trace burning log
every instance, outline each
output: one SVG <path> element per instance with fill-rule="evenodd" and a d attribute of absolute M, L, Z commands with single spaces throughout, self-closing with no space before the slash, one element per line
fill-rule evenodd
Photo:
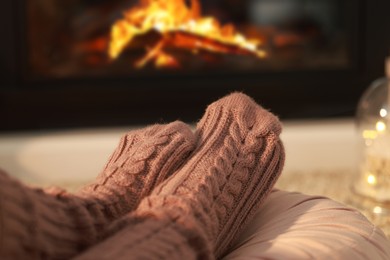
<path fill-rule="evenodd" d="M 231 54 L 257 56 L 264 57 L 266 52 L 260 51 L 256 51 L 250 50 L 241 46 L 230 43 L 221 42 L 216 39 L 211 38 L 207 36 L 202 35 L 198 35 L 191 32 L 181 31 L 172 31 L 164 34 L 164 41 L 167 46 L 169 46 L 191 50 L 204 49 L 215 52 Z"/>
<path fill-rule="evenodd" d="M 264 58 L 266 55 L 265 51 L 258 48 L 260 41 L 256 39 L 247 39 L 242 35 L 236 32 L 234 26 L 229 24 L 222 27 L 214 17 L 201 17 L 201 8 L 199 0 L 192 0 L 190 9 L 186 4 L 186 0 L 141 0 L 140 5 L 132 9 L 125 13 L 125 18 L 115 23 L 112 28 L 109 52 L 111 58 L 115 59 L 138 38 L 143 35 L 157 34 L 159 40 L 153 44 L 146 42 L 148 49 L 146 55 L 136 63 L 134 67 L 141 68 L 153 60 L 156 67 L 176 67 L 181 64 L 175 57 L 167 53 L 166 50 L 174 48 L 187 50 L 191 52 L 197 52 L 203 50 L 211 52 L 228 54 L 252 56 L 258 58 Z"/>
<path fill-rule="evenodd" d="M 190 32 L 182 31 L 173 31 L 163 34 L 156 30 L 152 30 L 141 37 L 136 37 L 133 44 L 128 45 L 126 48 L 134 49 L 134 45 L 143 46 L 148 46 L 146 55 L 141 59 L 135 63 L 135 67 L 141 68 L 153 60 L 156 67 L 180 67 L 180 64 L 178 60 L 163 50 L 176 49 L 174 48 L 186 50 L 189 52 L 196 53 L 202 51 L 207 51 L 211 53 L 216 53 L 232 55 L 243 55 L 255 57 L 266 55 L 266 53 L 258 51 L 256 52 L 249 50 L 233 44 L 225 43 L 219 41 L 202 35 L 197 35 Z"/>

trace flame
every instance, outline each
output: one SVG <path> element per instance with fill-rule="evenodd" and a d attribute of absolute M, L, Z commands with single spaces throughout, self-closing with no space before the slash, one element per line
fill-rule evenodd
<path fill-rule="evenodd" d="M 214 17 L 201 17 L 201 8 L 199 0 L 191 0 L 191 6 L 187 7 L 186 0 L 140 0 L 139 5 L 129 10 L 124 13 L 124 18 L 118 21 L 112 26 L 111 33 L 111 39 L 108 52 L 111 59 L 116 59 L 133 40 L 137 36 L 145 34 L 150 31 L 155 30 L 168 39 L 168 42 L 177 47 L 183 47 L 195 49 L 204 49 L 219 52 L 226 52 L 226 48 L 221 48 L 222 45 L 233 46 L 241 50 L 261 58 L 265 57 L 266 53 L 257 47 L 262 43 L 257 39 L 249 39 L 237 32 L 233 25 L 229 24 L 222 26 Z M 156 66 L 161 66 L 178 63 L 173 57 L 163 51 L 166 44 L 167 40 L 163 39 L 140 61 L 135 66 L 142 67 L 148 62 L 154 58 Z M 207 39 L 211 39 L 217 44 L 208 44 L 196 38 L 195 36 L 203 37 Z M 177 33 L 186 33 L 188 37 L 181 35 L 177 35 Z M 181 42 L 178 42 L 178 38 L 181 38 Z"/>

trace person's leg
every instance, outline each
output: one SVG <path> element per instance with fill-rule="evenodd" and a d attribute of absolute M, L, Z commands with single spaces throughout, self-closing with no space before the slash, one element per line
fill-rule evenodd
<path fill-rule="evenodd" d="M 142 198 L 150 193 L 152 189 L 170 175 L 185 159 L 193 149 L 195 145 L 195 137 L 188 126 L 180 122 L 175 122 L 170 124 L 152 126 L 145 131 L 133 133 L 124 137 L 103 172 L 97 179 L 95 183 L 88 186 L 77 194 L 69 194 L 64 191 L 36 189 L 25 186 L 20 182 L 11 178 L 4 173 L 0 173 L 0 259 L 67 259 L 99 240 L 100 234 L 110 221 L 134 209 Z"/>
<path fill-rule="evenodd" d="M 281 126 L 277 118 L 259 106 L 250 98 L 242 94 L 233 94 L 210 105 L 197 127 L 198 143 L 197 148 L 187 163 L 153 191 L 151 195 L 146 197 L 135 211 L 112 224 L 105 240 L 75 258 L 78 259 L 95 259 L 98 255 L 100 259 L 184 259 L 211 259 L 223 256 L 238 233 L 249 220 L 269 193 L 280 174 L 284 163 L 284 149 L 279 137 Z"/>
<path fill-rule="evenodd" d="M 75 194 L 77 198 L 82 198 L 85 205 L 89 211 L 95 215 L 101 215 L 102 217 L 100 225 L 103 227 L 109 222 L 135 209 L 138 205 L 142 198 L 150 194 L 153 189 L 172 174 L 185 160 L 194 149 L 196 144 L 196 139 L 189 126 L 179 121 L 164 125 L 155 125 L 129 133 L 122 137 L 120 143 L 113 153 L 104 169 L 94 182 L 82 188 L 81 191 Z"/>

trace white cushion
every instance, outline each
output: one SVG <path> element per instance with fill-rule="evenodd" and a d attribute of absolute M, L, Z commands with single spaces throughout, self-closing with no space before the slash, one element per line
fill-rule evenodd
<path fill-rule="evenodd" d="M 324 197 L 304 195 L 300 193 L 274 190 L 269 197 L 235 243 L 231 251 L 223 259 L 327 259 L 358 260 L 362 259 L 379 260 L 390 260 L 390 243 L 382 231 L 369 222 L 363 215 L 356 210 Z"/>

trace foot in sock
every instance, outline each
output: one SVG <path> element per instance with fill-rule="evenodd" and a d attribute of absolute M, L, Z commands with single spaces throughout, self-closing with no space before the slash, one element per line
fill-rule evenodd
<path fill-rule="evenodd" d="M 164 180 L 178 167 L 194 148 L 195 144 L 195 138 L 188 126 L 180 122 L 175 122 L 167 125 L 158 125 L 126 135 L 121 141 L 120 145 L 111 157 L 109 162 L 94 184 L 89 185 L 76 195 L 60 191 L 48 192 L 44 190 L 30 188 L 0 172 L 0 185 L 5 188 L 0 189 L 0 206 L 1 236 L 0 256 L 13 259 L 35 259 L 46 258 L 67 259 L 99 240 L 101 229 L 112 220 L 134 209 L 142 198 L 150 193 L 153 188 Z"/>
<path fill-rule="evenodd" d="M 281 130 L 281 125 L 276 117 L 258 105 L 250 98 L 243 94 L 234 93 L 210 105 L 197 127 L 198 145 L 193 155 L 182 168 L 154 190 L 151 195 L 144 199 L 137 212 L 141 214 L 164 218 L 168 213 L 174 221 L 185 227 L 191 227 L 188 233 L 193 229 L 200 239 L 192 241 L 207 240 L 196 250 L 201 253 L 206 243 L 209 252 L 203 252 L 203 256 L 213 253 L 218 258 L 225 254 L 227 249 L 269 193 L 280 174 L 284 163 L 284 149 L 279 137 Z"/>
<path fill-rule="evenodd" d="M 123 136 L 118 146 L 110 158 L 102 173 L 97 178 L 94 183 L 83 188 L 77 196 L 83 198 L 87 208 L 91 211 L 95 212 L 101 212 L 104 216 L 101 224 L 103 227 L 107 223 L 135 209 L 138 205 L 142 198 L 150 194 L 152 190 L 174 172 L 184 161 L 193 150 L 195 146 L 195 137 L 190 128 L 182 122 L 177 121 L 166 125 L 155 125 L 139 130 L 130 133 Z"/>
<path fill-rule="evenodd" d="M 210 105 L 197 127 L 198 144 L 188 161 L 141 202 L 137 210 L 112 223 L 105 239 L 76 258 L 79 259 L 94 259 L 97 255 L 101 259 L 126 259 L 130 256 L 135 259 L 210 259 L 219 258 L 227 253 L 230 245 L 243 227 L 251 218 L 269 193 L 280 174 L 284 163 L 284 149 L 279 137 L 281 126 L 277 118 L 259 106 L 250 98 L 242 94 L 232 94 Z"/>

